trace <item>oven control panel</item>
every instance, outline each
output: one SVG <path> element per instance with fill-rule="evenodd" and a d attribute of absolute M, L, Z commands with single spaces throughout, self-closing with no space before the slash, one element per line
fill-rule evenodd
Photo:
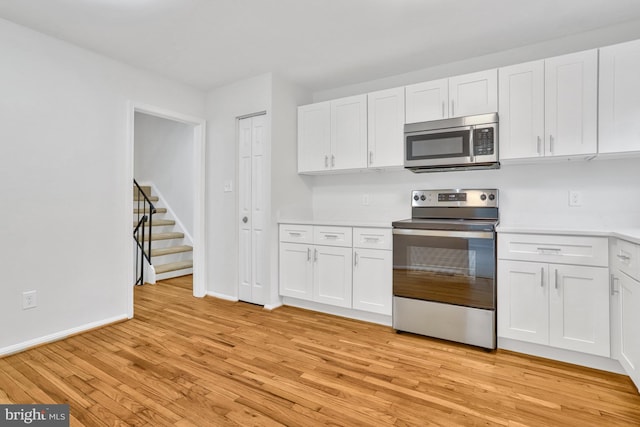
<path fill-rule="evenodd" d="M 414 190 L 412 193 L 412 207 L 498 207 L 498 189 L 448 189 L 446 190 Z"/>

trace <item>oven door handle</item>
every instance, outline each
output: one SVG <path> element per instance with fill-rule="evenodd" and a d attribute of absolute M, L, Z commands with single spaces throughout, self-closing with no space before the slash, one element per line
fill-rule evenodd
<path fill-rule="evenodd" d="M 473 238 L 480 239 L 495 239 L 495 232 L 471 231 L 436 230 L 427 230 L 405 229 L 393 229 L 393 234 L 396 235 L 422 236 L 443 237 L 449 237 L 469 239 Z"/>

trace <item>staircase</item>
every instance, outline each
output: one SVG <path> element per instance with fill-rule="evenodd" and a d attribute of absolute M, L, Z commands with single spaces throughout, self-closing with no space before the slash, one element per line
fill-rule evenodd
<path fill-rule="evenodd" d="M 149 274 L 148 283 L 155 283 L 155 280 L 159 280 L 191 274 L 193 266 L 193 248 L 190 244 L 188 237 L 179 228 L 174 219 L 170 218 L 170 213 L 158 196 L 153 196 L 151 186 L 139 186 L 154 206 L 155 210 L 151 223 L 153 229 L 149 230 L 149 221 L 145 226 L 145 253 L 148 253 L 148 240 L 151 235 L 151 259 L 152 269 L 156 274 Z M 134 191 L 133 228 L 137 223 L 139 215 L 150 214 L 148 207 L 142 209 L 143 205 L 138 203 L 138 191 L 134 185 Z"/>

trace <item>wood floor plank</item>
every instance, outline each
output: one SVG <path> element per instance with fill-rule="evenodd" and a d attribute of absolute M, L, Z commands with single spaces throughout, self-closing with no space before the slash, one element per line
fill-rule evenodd
<path fill-rule="evenodd" d="M 489 353 L 469 346 L 407 334 L 396 334 L 391 328 L 286 306 L 270 311 L 254 305 L 192 296 L 191 278 L 187 276 L 135 288 L 135 318 L 0 359 L 0 403 L 70 403 L 72 426 L 130 425 L 139 426 L 310 426 L 319 425 L 354 426 L 454 426 L 458 425 L 527 426 L 640 426 L 640 396 L 628 377 L 500 350 Z"/>

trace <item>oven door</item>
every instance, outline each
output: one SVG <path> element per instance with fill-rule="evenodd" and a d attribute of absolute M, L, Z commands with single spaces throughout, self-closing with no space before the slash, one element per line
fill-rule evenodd
<path fill-rule="evenodd" d="M 473 162 L 472 141 L 472 127 L 460 127 L 443 130 L 424 131 L 405 134 L 405 158 L 404 167 L 440 166 L 469 164 Z"/>
<path fill-rule="evenodd" d="M 403 229 L 393 229 L 393 296 L 482 309 L 495 310 L 496 302 L 495 278 L 496 274 L 496 241 L 494 232 Z"/>

